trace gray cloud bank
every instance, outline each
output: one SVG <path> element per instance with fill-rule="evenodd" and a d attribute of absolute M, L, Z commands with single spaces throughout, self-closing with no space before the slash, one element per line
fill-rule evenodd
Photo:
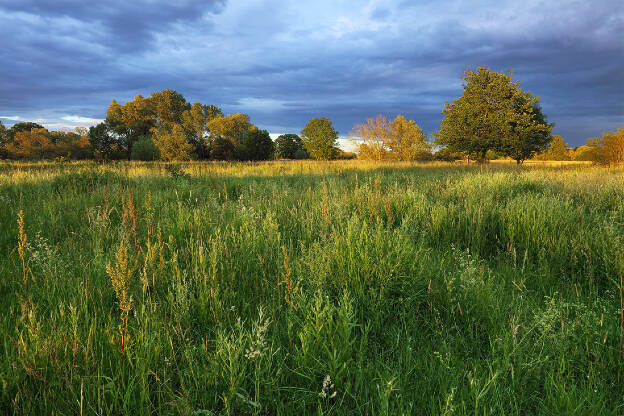
<path fill-rule="evenodd" d="M 73 0 L 42 1 L 0 0 L 0 119 L 9 124 L 18 119 L 40 120 L 54 127 L 87 124 L 103 118 L 112 97 L 120 101 L 165 88 L 175 88 L 189 99 L 220 105 L 227 112 L 247 112 L 256 124 L 274 133 L 298 132 L 310 117 L 329 116 L 342 134 L 347 134 L 354 124 L 381 113 L 393 116 L 400 113 L 417 121 L 428 133 L 438 128 L 444 103 L 461 95 L 461 72 L 467 68 L 485 64 L 496 70 L 513 69 L 522 87 L 541 97 L 544 111 L 556 126 L 555 130 L 574 145 L 624 124 L 624 3 L 618 0 L 586 2 L 568 1 L 444 1 L 396 1 L 340 2 L 319 0 L 314 2 L 240 1 L 186 1 L 168 2 L 155 0 L 86 2 Z"/>

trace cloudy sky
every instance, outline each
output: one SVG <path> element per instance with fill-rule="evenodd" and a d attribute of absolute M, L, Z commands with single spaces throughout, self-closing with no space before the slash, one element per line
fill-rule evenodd
<path fill-rule="evenodd" d="M 443 104 L 461 95 L 461 71 L 484 64 L 496 70 L 513 69 L 521 87 L 540 97 L 549 121 L 556 123 L 555 131 L 573 145 L 582 144 L 586 139 L 624 125 L 624 0 L 563 1 L 399 0 L 348 1 L 332 0 L 296 1 L 102 0 L 94 3 L 77 0 L 0 0 L 0 120 L 9 125 L 18 120 L 39 120 L 51 129 L 93 124 L 103 117 L 112 97 L 121 102 L 165 88 L 177 89 L 189 100 L 219 105 L 226 113 L 247 112 L 255 124 L 273 133 L 298 132 L 311 117 L 328 116 L 343 136 L 357 123 L 381 113 L 392 117 L 399 113 L 417 121 L 427 133 L 438 129 Z"/>

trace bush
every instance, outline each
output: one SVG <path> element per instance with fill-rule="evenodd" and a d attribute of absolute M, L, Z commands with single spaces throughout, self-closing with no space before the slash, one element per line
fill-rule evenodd
<path fill-rule="evenodd" d="M 160 158 L 160 152 L 154 143 L 150 136 L 143 136 L 132 146 L 131 157 L 134 160 L 149 161 L 156 160 Z"/>
<path fill-rule="evenodd" d="M 234 159 L 234 155 L 235 151 L 233 143 L 229 140 L 225 138 L 221 137 L 217 137 L 212 143 L 209 150 L 209 155 L 210 159 L 215 160 L 230 160 Z"/>
<path fill-rule="evenodd" d="M 308 159 L 310 158 L 310 154 L 306 151 L 303 149 L 299 149 L 294 153 L 293 158 L 299 160 Z"/>

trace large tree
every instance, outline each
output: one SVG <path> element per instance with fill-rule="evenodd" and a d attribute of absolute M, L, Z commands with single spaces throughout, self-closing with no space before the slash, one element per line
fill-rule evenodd
<path fill-rule="evenodd" d="M 337 154 L 337 147 L 338 132 L 333 126 L 331 121 L 327 118 L 323 117 L 309 120 L 307 124 L 301 132 L 302 141 L 305 149 L 315 159 L 328 160 L 336 158 Z"/>
<path fill-rule="evenodd" d="M 528 155 L 544 149 L 543 132 L 550 133 L 550 126 L 540 120 L 536 113 L 535 106 L 539 101 L 539 97 L 534 97 L 528 92 L 522 91 L 517 81 L 513 80 L 511 70 L 506 73 L 492 71 L 485 67 L 479 67 L 476 71 L 469 69 L 464 72 L 463 95 L 451 103 L 445 103 L 444 114 L 440 129 L 436 132 L 437 144 L 448 147 L 450 152 L 462 152 L 479 161 L 486 161 L 486 152 L 493 150 L 513 157 L 520 162 Z"/>

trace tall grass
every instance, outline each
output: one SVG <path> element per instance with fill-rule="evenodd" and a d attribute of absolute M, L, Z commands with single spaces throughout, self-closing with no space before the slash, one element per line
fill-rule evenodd
<path fill-rule="evenodd" d="M 0 414 L 187 414 L 191 415 L 288 414 L 622 414 L 624 410 L 624 367 L 620 355 L 620 280 L 624 272 L 624 171 L 577 164 L 535 164 L 520 168 L 501 163 L 484 168 L 471 165 L 303 161 L 251 163 L 185 163 L 169 169 L 165 163 L 0 164 L 0 333 Z"/>

